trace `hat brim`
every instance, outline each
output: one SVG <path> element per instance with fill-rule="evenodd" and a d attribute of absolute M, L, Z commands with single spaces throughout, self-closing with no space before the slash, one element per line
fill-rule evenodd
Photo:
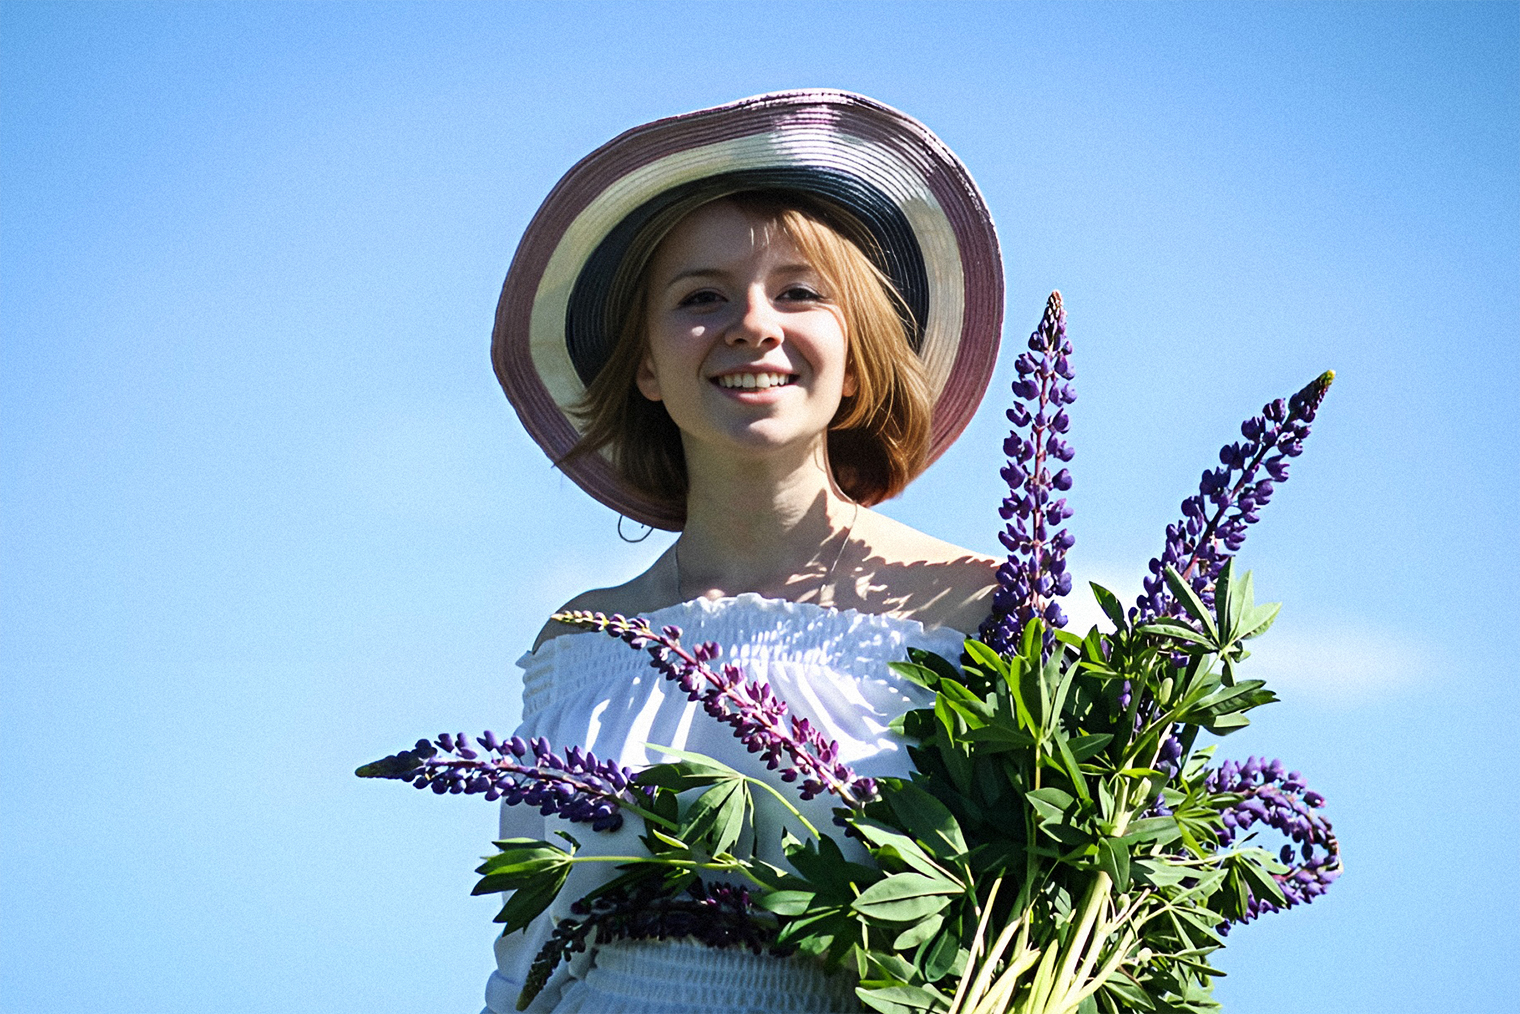
<path fill-rule="evenodd" d="M 666 195 L 699 191 L 709 180 L 743 189 L 746 180 L 789 180 L 799 189 L 836 188 L 828 197 L 865 216 L 897 223 L 876 237 L 907 266 L 888 273 L 908 279 L 908 301 L 923 317 L 915 337 L 935 402 L 928 459 L 935 460 L 967 426 L 991 378 L 1000 337 L 1003 296 L 1002 266 L 995 229 L 980 194 L 961 162 L 922 123 L 871 99 L 841 91 L 803 90 L 768 94 L 635 127 L 585 157 L 560 180 L 528 226 L 509 270 L 497 309 L 492 348 L 494 370 L 526 429 L 553 461 L 561 461 L 581 437 L 569 410 L 581 397 L 598 353 L 570 340 L 587 329 L 571 322 L 582 276 L 631 218 L 660 207 Z M 585 455 L 560 467 L 592 497 L 626 516 L 657 528 L 678 529 L 685 515 L 627 485 L 602 455 Z M 850 207 L 853 193 L 869 194 L 873 208 Z M 894 241 L 891 228 L 911 237 Z"/>

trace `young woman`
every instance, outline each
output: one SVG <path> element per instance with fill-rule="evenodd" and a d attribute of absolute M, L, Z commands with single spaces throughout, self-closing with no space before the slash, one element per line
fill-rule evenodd
<path fill-rule="evenodd" d="M 498 374 L 529 430 L 587 491 L 639 521 L 680 529 L 681 535 L 649 570 L 623 585 L 586 591 L 566 607 L 638 615 L 684 628 L 687 643 L 710 640 L 840 744 L 842 759 L 869 775 L 905 774 L 908 761 L 887 725 L 923 693 L 886 669 L 912 645 L 953 656 L 989 611 L 997 563 L 904 526 L 870 508 L 902 490 L 963 427 L 986 383 L 997 344 L 1001 290 L 995 238 L 979 196 L 955 158 L 917 122 L 856 95 L 792 91 L 656 123 L 621 136 L 571 170 L 529 228 L 504 290 L 494 346 Z M 763 772 L 738 742 L 618 641 L 549 624 L 524 660 L 523 734 L 584 747 L 632 766 L 657 762 L 660 746 L 699 751 L 747 771 Z M 605 942 L 560 969 L 528 1009 L 544 1011 L 818 1011 L 856 1009 L 849 977 L 827 976 L 812 964 L 678 940 Z M 531 961 L 568 905 L 615 874 L 610 864 L 581 864 L 553 907 L 526 933 L 499 939 L 487 1010 L 512 1011 Z M 543 838 L 558 828 L 575 834 L 585 855 L 637 855 L 639 828 L 597 835 L 517 807 L 503 809 L 502 835 Z M 783 811 L 757 799 L 755 853 L 782 866 Z M 829 801 L 815 798 L 803 808 L 815 825 L 829 826 Z"/>

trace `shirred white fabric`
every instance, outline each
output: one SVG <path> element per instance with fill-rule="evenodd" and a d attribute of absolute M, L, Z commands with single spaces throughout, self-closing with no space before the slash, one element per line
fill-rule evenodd
<path fill-rule="evenodd" d="M 721 599 L 696 599 L 645 615 L 657 625 L 678 625 L 685 645 L 714 640 L 722 647 L 721 659 L 743 665 L 749 678 L 768 682 L 795 715 L 806 717 L 840 745 L 840 758 L 864 774 L 905 775 L 910 762 L 887 723 L 907 709 L 928 705 L 933 695 L 891 673 L 886 663 L 904 660 L 910 645 L 957 658 L 965 635 L 947 628 L 925 628 L 915 621 L 745 595 Z M 545 736 L 557 750 L 576 744 L 635 768 L 663 759 L 649 744 L 701 752 L 741 770 L 765 776 L 825 834 L 833 830 L 831 800 L 798 801 L 795 789 L 758 764 L 731 733 L 647 664 L 647 656 L 601 633 L 581 633 L 554 638 L 517 662 L 523 670 L 523 717 L 518 736 Z M 528 1010 L 558 1014 L 692 1014 L 743 1011 L 790 1012 L 856 1010 L 852 989 L 806 964 L 733 949 L 716 950 L 685 941 L 622 942 L 589 950 L 558 970 Z M 569 905 L 615 874 L 614 863 L 579 863 L 554 905 L 526 931 L 496 940 L 497 970 L 488 981 L 486 1014 L 511 1013 L 529 966 L 556 923 L 569 915 Z M 502 807 L 501 836 L 550 839 L 555 830 L 568 831 L 584 846 L 578 855 L 633 856 L 643 854 L 637 819 L 613 833 L 597 833 L 525 807 Z M 785 811 L 763 791 L 755 794 L 758 857 L 784 866 L 780 843 Z"/>

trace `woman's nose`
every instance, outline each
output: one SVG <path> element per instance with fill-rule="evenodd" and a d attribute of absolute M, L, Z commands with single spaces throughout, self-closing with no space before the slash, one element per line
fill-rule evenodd
<path fill-rule="evenodd" d="M 780 314 L 763 289 L 749 291 L 742 306 L 740 314 L 725 336 L 729 345 L 753 344 L 757 347 L 770 347 L 780 343 L 784 336 Z"/>

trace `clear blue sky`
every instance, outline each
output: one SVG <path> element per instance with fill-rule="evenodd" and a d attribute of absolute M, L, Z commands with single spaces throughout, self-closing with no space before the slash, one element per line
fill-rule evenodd
<path fill-rule="evenodd" d="M 1487 1012 L 1520 1010 L 1520 780 L 1516 780 L 1520 410 L 1520 4 L 1457 4 L 105 4 L 0 4 L 0 827 L 0 1011 L 19 1012 L 476 1012 L 491 958 L 493 900 L 467 896 L 495 825 L 491 805 L 353 779 L 352 768 L 430 733 L 516 724 L 516 659 L 550 610 L 579 589 L 635 573 L 667 540 L 624 546 L 609 514 L 555 474 L 517 426 L 486 357 L 495 299 L 519 234 L 549 187 L 579 157 L 628 125 L 770 89 L 817 85 L 862 91 L 924 119 L 961 155 L 983 188 L 1005 244 L 1010 342 L 1028 335 L 1051 288 L 1064 291 L 1079 372 L 1074 431 L 1076 574 L 1132 586 L 1178 504 L 1244 416 L 1331 366 L 1340 373 L 1308 449 L 1243 551 L 1264 596 L 1287 604 L 1256 660 L 1284 698 L 1220 751 L 1281 756 L 1329 798 L 1349 872 L 1321 902 L 1232 933 L 1219 994 L 1232 1012 Z M 960 443 L 889 511 L 931 533 L 992 553 L 1009 354 L 987 404 Z"/>

